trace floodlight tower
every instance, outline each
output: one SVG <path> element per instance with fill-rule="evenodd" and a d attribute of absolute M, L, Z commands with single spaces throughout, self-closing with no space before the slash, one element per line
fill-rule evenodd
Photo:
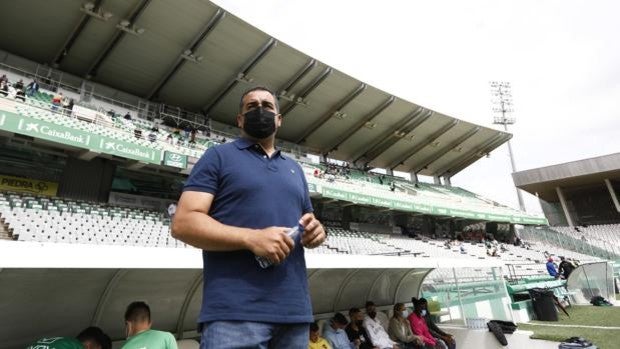
<path fill-rule="evenodd" d="M 495 115 L 494 118 L 494 124 L 503 125 L 505 131 L 508 131 L 508 125 L 512 125 L 516 122 L 515 117 L 511 114 L 514 112 L 512 99 L 511 86 L 510 82 L 495 81 L 491 81 L 490 85 L 492 100 L 492 109 Z M 510 140 L 507 141 L 507 142 L 512 169 L 513 173 L 516 172 L 516 166 Z M 519 189 L 515 187 L 517 194 L 520 209 L 525 212 L 525 207 L 522 195 Z"/>

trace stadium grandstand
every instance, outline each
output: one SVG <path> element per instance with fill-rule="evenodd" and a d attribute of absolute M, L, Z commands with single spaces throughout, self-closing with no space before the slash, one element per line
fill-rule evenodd
<path fill-rule="evenodd" d="M 388 316 L 397 302 L 411 306 L 411 297 L 426 297 L 435 321 L 455 336 L 460 348 L 496 348 L 496 338 L 476 327 L 490 319 L 527 322 L 536 316 L 527 290 L 537 287 L 551 287 L 558 296 L 577 303 L 587 295 L 565 288 L 566 281 L 549 277 L 545 264 L 548 258 L 561 256 L 581 263 L 608 266 L 620 256 L 619 207 L 616 195 L 619 167 L 564 177 L 546 177 L 544 170 L 514 173 L 516 186 L 541 197 L 546 218 L 520 211 L 451 184 L 451 178 L 510 139 L 512 135 L 444 115 L 361 82 L 277 40 L 208 1 L 186 0 L 183 6 L 161 0 L 51 2 L 36 0 L 0 4 L 3 33 L 17 27 L 26 28 L 0 37 L 0 309 L 0 348 L 21 349 L 41 337 L 74 336 L 88 326 L 100 326 L 120 349 L 124 341 L 123 314 L 126 304 L 142 299 L 152 307 L 155 328 L 173 333 L 181 348 L 198 348 L 196 326 L 202 295 L 202 252 L 171 237 L 167 207 L 178 199 L 188 174 L 206 149 L 238 138 L 235 122 L 241 93 L 252 86 L 266 85 L 275 89 L 284 119 L 276 145 L 303 167 L 315 212 L 329 234 L 323 246 L 305 251 L 314 316 L 321 326 L 333 315 L 371 300 Z M 531 332 L 521 330 L 507 336 L 510 348 L 557 348 L 557 343 L 529 339 Z M 598 278 L 611 301 L 616 300 L 605 274 Z M 615 206 L 604 207 L 606 189 Z M 618 154 L 603 157 L 618 165 Z"/>

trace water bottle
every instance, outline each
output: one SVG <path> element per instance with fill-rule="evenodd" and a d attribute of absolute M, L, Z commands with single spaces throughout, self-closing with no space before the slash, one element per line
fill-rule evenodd
<path fill-rule="evenodd" d="M 300 224 L 298 224 L 298 225 L 291 228 L 287 231 L 287 234 L 294 242 L 300 233 L 304 231 L 304 227 Z M 256 256 L 255 257 L 260 267 L 264 269 L 269 267 L 273 265 L 274 263 L 269 259 L 264 257 Z"/>

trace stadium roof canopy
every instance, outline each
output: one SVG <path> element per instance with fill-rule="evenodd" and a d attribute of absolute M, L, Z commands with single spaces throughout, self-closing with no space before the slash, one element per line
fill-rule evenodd
<path fill-rule="evenodd" d="M 157 0 L 108 1 L 104 0 L 69 0 L 59 1 L 32 0 L 1 3 L 0 8 L 3 18 L 0 27 L 0 48 L 17 55 L 143 98 L 206 113 L 213 119 L 233 126 L 238 109 L 238 99 L 242 91 L 253 85 L 267 85 L 278 93 L 285 121 L 278 137 L 304 146 L 335 159 L 365 163 L 370 166 L 437 176 L 452 176 L 511 138 L 510 134 L 462 121 L 425 108 L 387 93 L 347 75 L 275 39 L 206 0 L 187 0 L 182 2 Z M 382 69 L 378 66 L 369 69 Z"/>
<path fill-rule="evenodd" d="M 515 185 L 519 188 L 538 196 L 544 200 L 550 202 L 554 202 L 558 201 L 558 195 L 555 187 L 570 188 L 594 185 L 603 185 L 605 179 L 614 180 L 620 180 L 620 153 L 613 154 L 581 160 L 517 172 L 512 174 Z"/>

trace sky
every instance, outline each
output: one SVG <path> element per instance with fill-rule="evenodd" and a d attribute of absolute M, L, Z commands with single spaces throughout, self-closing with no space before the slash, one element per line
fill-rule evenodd
<path fill-rule="evenodd" d="M 296 0 L 213 0 L 219 6 L 279 40 L 353 77 L 401 98 L 456 118 L 493 128 L 489 81 L 509 81 L 512 87 L 516 124 L 510 127 L 517 171 L 614 153 L 620 151 L 620 21 L 620 1 L 533 0 L 489 1 L 467 0 L 402 1 Z M 503 145 L 491 153 L 452 178 L 451 183 L 518 209 L 507 146 Z M 542 212 L 535 196 L 523 192 L 527 211 L 533 213 Z"/>

